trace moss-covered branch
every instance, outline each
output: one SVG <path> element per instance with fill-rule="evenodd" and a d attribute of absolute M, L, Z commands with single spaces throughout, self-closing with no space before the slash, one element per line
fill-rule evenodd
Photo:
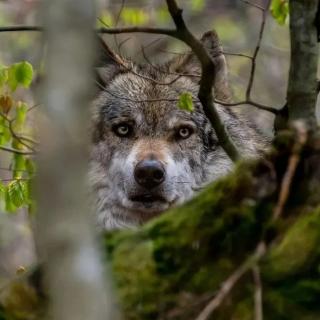
<path fill-rule="evenodd" d="M 265 160 L 240 164 L 233 174 L 208 187 L 197 197 L 182 207 L 174 209 L 154 220 L 140 229 L 105 235 L 104 241 L 113 274 L 120 305 L 123 311 L 124 319 L 173 319 L 194 320 L 204 308 L 215 296 L 224 281 L 243 264 L 254 251 L 259 242 L 264 241 L 267 246 L 266 253 L 259 262 L 261 272 L 263 311 L 266 319 L 320 319 L 320 308 L 318 301 L 320 290 L 320 279 L 319 275 L 320 255 L 319 159 L 318 152 L 308 145 L 301 154 L 302 159 L 298 167 L 292 184 L 291 193 L 280 220 L 274 224 L 272 219 L 282 181 L 292 150 L 292 135 L 288 133 L 279 138 L 277 144 L 279 152 Z M 4 319 L 35 319 L 43 309 L 43 296 L 24 278 L 5 289 L 0 293 Z M 252 319 L 254 310 L 254 296 L 255 286 L 251 272 L 246 272 L 236 283 L 234 287 L 214 313 L 211 319 Z M 312 142 L 312 146 L 320 144 Z"/>

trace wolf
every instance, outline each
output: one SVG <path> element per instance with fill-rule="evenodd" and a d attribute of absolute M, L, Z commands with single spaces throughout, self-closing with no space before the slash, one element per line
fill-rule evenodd
<path fill-rule="evenodd" d="M 233 168 L 233 164 L 221 146 L 217 137 L 198 100 L 194 98 L 194 109 L 191 113 L 178 107 L 179 96 L 186 92 L 197 98 L 201 70 L 200 65 L 195 55 L 191 52 L 179 56 L 161 65 L 137 64 L 114 53 L 106 44 L 102 42 L 97 71 L 100 89 L 93 103 L 92 124 L 92 146 L 89 177 L 95 203 L 97 223 L 100 228 L 110 230 L 136 227 L 174 206 L 184 203 L 209 183 L 226 174 Z M 262 154 L 268 144 L 268 139 L 251 123 L 242 114 L 222 105 L 216 104 L 217 109 L 229 134 L 244 157 L 253 157 Z M 213 30 L 204 34 L 201 40 L 215 63 L 215 80 L 213 88 L 216 99 L 223 101 L 230 101 L 231 97 L 227 76 L 227 64 L 218 36 Z"/>

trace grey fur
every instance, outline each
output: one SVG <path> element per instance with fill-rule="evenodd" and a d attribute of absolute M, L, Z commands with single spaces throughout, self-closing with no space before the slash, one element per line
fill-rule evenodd
<path fill-rule="evenodd" d="M 174 73 L 199 74 L 200 70 L 198 62 L 192 53 L 179 57 L 160 67 L 167 72 L 161 72 L 150 65 L 138 66 L 115 55 L 108 47 L 103 46 L 107 55 L 99 69 L 99 78 L 104 81 L 103 88 L 94 102 L 93 123 L 93 140 L 89 176 L 94 196 L 97 215 L 97 223 L 100 228 L 109 229 L 130 228 L 141 224 L 171 207 L 182 203 L 189 199 L 206 185 L 229 172 L 234 166 L 221 147 L 211 126 L 204 114 L 200 103 L 195 100 L 195 110 L 191 113 L 177 108 L 177 100 L 182 92 L 190 92 L 196 98 L 198 91 L 198 77 L 183 76 L 178 78 Z M 244 156 L 249 157 L 256 156 L 266 148 L 268 141 L 241 115 L 226 107 L 217 104 L 218 110 L 226 126 L 229 133 Z M 135 182 L 132 171 L 140 158 L 154 156 L 163 164 L 166 170 L 166 180 L 154 190 L 145 190 Z M 205 34 L 202 40 L 215 60 L 217 73 L 214 91 L 219 100 L 231 100 L 227 79 L 227 67 L 217 36 L 213 31 Z M 132 195 L 146 192 L 161 195 L 165 200 L 148 204 L 130 201 Z M 133 125 L 133 133 L 128 137 L 118 137 L 114 132 L 114 125 L 123 122 Z M 177 138 L 176 133 L 181 124 L 195 131 L 188 139 Z"/>

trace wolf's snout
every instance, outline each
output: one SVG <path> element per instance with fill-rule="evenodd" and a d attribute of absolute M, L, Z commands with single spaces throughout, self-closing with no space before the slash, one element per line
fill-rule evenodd
<path fill-rule="evenodd" d="M 165 170 L 163 166 L 160 161 L 154 160 L 141 160 L 136 166 L 134 170 L 134 177 L 137 183 L 142 186 L 146 188 L 153 188 L 159 186 L 165 179 Z"/>

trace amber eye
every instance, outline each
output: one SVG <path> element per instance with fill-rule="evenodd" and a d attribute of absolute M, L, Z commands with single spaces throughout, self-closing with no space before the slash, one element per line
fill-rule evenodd
<path fill-rule="evenodd" d="M 193 131 L 193 129 L 189 127 L 180 127 L 177 132 L 178 138 L 182 139 L 186 139 L 190 137 L 192 135 Z"/>
<path fill-rule="evenodd" d="M 116 135 L 120 137 L 127 137 L 131 134 L 133 129 L 131 125 L 125 123 L 121 123 L 113 127 L 113 130 Z"/>

